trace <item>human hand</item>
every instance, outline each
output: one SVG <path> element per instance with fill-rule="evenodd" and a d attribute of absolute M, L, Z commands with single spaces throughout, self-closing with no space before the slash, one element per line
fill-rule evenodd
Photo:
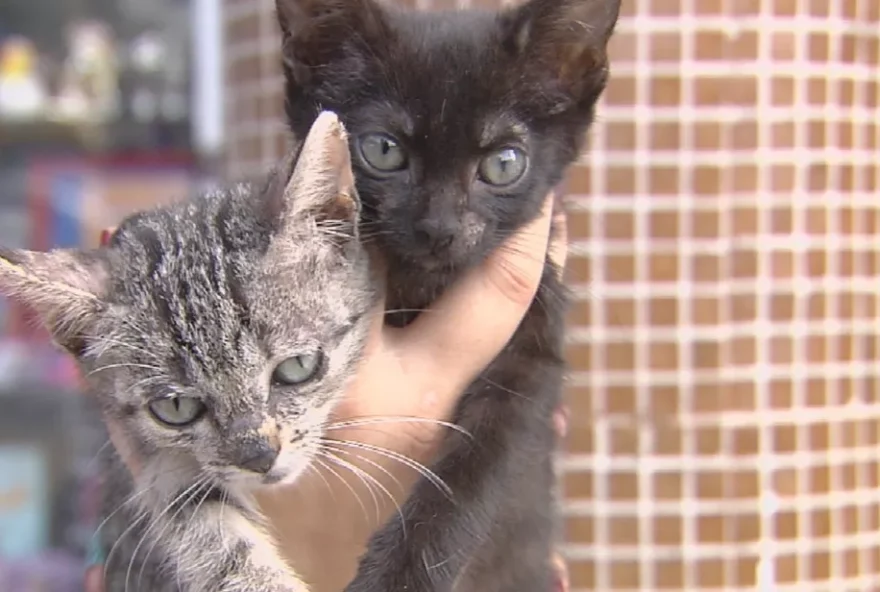
<path fill-rule="evenodd" d="M 552 199 L 548 198 L 541 216 L 510 239 L 512 248 L 501 248 L 481 266 L 473 270 L 408 327 L 399 330 L 384 325 L 384 307 L 377 311 L 365 358 L 327 430 L 328 448 L 350 468 L 346 471 L 325 462 L 332 471 L 309 471 L 293 487 L 277 488 L 260 493 L 259 501 L 287 557 L 315 592 L 338 592 L 350 580 L 369 537 L 406 498 L 421 473 L 412 467 L 430 465 L 449 426 L 448 422 L 464 388 L 495 358 L 514 333 L 530 305 L 539 283 L 548 251 L 561 270 L 566 254 L 565 217 L 558 207 L 552 221 L 552 244 L 547 245 L 551 232 Z M 108 424 L 112 441 L 129 467 L 136 471 L 138 461 L 131 454 L 123 436 Z M 92 572 L 89 592 L 100 592 L 100 577 Z M 371 504 L 370 512 L 365 511 L 365 499 Z"/>

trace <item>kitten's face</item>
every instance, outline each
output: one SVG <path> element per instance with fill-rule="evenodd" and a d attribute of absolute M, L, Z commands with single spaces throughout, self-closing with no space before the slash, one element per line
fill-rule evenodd
<path fill-rule="evenodd" d="M 182 470 L 190 482 L 195 472 L 217 484 L 245 486 L 290 481 L 304 469 L 316 453 L 326 420 L 361 354 L 374 298 L 368 262 L 357 238 L 357 210 L 346 140 L 336 119 L 322 116 L 306 144 L 288 184 L 240 185 L 224 193 L 133 216 L 120 225 L 108 246 L 93 252 L 57 251 L 49 253 L 7 252 L 0 261 L 0 286 L 37 307 L 58 340 L 77 355 L 106 414 L 118 420 L 153 477 Z"/>
<path fill-rule="evenodd" d="M 520 8 L 499 14 L 472 11 L 447 13 L 393 12 L 369 0 L 279 0 L 278 8 L 284 34 L 288 116 L 294 132 L 302 137 L 320 107 L 337 110 L 350 132 L 358 185 L 371 226 L 367 227 L 399 263 L 430 271 L 459 268 L 480 260 L 501 241 L 538 214 L 544 196 L 576 156 L 606 78 L 605 47 L 619 10 L 619 0 L 533 0 Z"/>
<path fill-rule="evenodd" d="M 148 215 L 118 229 L 108 255 L 110 276 L 115 280 L 107 299 L 114 304 L 97 320 L 104 333 L 93 337 L 94 354 L 81 358 L 121 421 L 141 441 L 151 457 L 163 454 L 191 455 L 202 469 L 220 482 L 241 485 L 290 481 L 308 465 L 317 449 L 329 412 L 340 397 L 360 354 L 372 301 L 365 260 L 343 255 L 332 238 L 311 227 L 300 228 L 283 253 L 269 247 L 266 256 L 250 239 L 230 250 L 229 244 L 257 229 L 228 228 L 242 221 L 224 218 L 224 212 L 200 210 L 193 218 L 184 213 L 181 222 L 215 229 L 196 235 L 164 233 L 159 228 L 168 228 Z M 248 187 L 238 187 L 243 199 L 254 199 Z"/>

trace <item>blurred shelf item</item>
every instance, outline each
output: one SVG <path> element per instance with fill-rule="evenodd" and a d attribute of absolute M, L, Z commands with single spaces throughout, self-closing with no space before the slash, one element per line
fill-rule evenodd
<path fill-rule="evenodd" d="M 50 551 L 16 561 L 0 558 L 0 589 L 4 592 L 82 592 L 83 565 L 81 557 L 62 551 Z"/>
<path fill-rule="evenodd" d="M 0 150 L 13 150 L 22 152 L 28 149 L 39 149 L 49 147 L 56 149 L 77 150 L 98 148 L 101 144 L 103 130 L 98 127 L 90 128 L 86 126 L 71 123 L 50 121 L 43 119 L 10 121 L 0 119 Z"/>
<path fill-rule="evenodd" d="M 194 145 L 194 131 L 205 118 L 223 122 L 216 109 L 208 113 L 199 97 L 222 107 L 218 77 L 206 87 L 206 56 L 218 75 L 222 65 L 219 49 L 219 20 L 212 34 L 201 29 L 199 39 L 215 38 L 214 45 L 196 44 L 192 27 L 206 27 L 194 19 L 193 0 L 88 0 L 82 3 L 52 0 L 0 0 L 0 188 L 0 246 L 41 249 L 95 245 L 101 231 L 135 210 L 185 196 L 203 185 L 201 143 Z M 80 394 L 80 373 L 70 358 L 53 347 L 45 334 L 23 309 L 3 299 L 0 308 L 0 592 L 81 592 L 83 557 L 98 521 L 100 493 L 98 449 L 108 452 L 106 432 L 88 398 Z M 201 72 L 192 71 L 198 45 Z"/>
<path fill-rule="evenodd" d="M 0 341 L 0 401 L 3 411 L 0 415 L 0 592 L 81 592 L 83 559 L 90 534 L 96 523 L 100 489 L 94 486 L 99 466 L 94 460 L 108 437 L 91 402 L 78 389 L 78 376 L 69 358 L 50 345 L 5 339 Z"/>
<path fill-rule="evenodd" d="M 4 442 L 5 437 L 0 440 L 0 556 L 12 559 L 18 559 L 39 553 L 47 546 L 49 534 L 49 470 L 45 447 L 39 442 Z"/>
<path fill-rule="evenodd" d="M 14 16 L 25 22 L 12 23 L 15 30 L 28 32 L 4 36 L 0 25 L 0 150 L 50 150 L 60 146 L 75 152 L 98 152 L 125 149 L 193 149 L 191 112 L 192 108 L 192 33 L 188 16 L 188 2 L 175 2 L 164 10 L 158 0 L 147 11 L 133 10 L 131 6 L 119 6 L 115 12 L 97 18 L 73 12 L 66 15 L 57 39 L 47 39 L 38 21 L 20 13 Z"/>
<path fill-rule="evenodd" d="M 9 38 L 0 45 L 0 117 L 11 120 L 26 120 L 41 117 L 48 104 L 48 97 L 44 83 L 37 68 L 39 59 L 37 51 L 33 43 L 25 37 L 16 35 Z"/>

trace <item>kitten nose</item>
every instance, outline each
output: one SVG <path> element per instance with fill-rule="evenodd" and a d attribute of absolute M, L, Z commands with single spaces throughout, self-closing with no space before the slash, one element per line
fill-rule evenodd
<path fill-rule="evenodd" d="M 271 469 L 281 450 L 281 443 L 277 425 L 274 420 L 252 416 L 243 416 L 232 420 L 228 434 L 230 447 L 231 461 L 241 468 L 255 472 L 265 474 Z"/>
<path fill-rule="evenodd" d="M 242 443 L 238 451 L 238 465 L 242 468 L 257 473 L 265 474 L 272 468 L 280 452 L 280 446 L 273 446 L 271 442 L 266 439 L 261 438 L 259 439 L 253 439 Z"/>
<path fill-rule="evenodd" d="M 455 230 L 453 226 L 444 223 L 440 221 L 430 220 L 423 220 L 415 224 L 415 235 L 417 240 L 429 246 L 431 250 L 436 251 L 448 248 L 452 243 L 455 237 Z"/>

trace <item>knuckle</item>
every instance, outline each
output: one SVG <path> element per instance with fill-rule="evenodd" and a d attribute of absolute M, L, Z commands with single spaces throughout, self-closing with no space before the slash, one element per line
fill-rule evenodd
<path fill-rule="evenodd" d="M 418 462 L 431 462 L 444 441 L 445 430 L 438 425 L 427 422 L 405 422 L 395 427 L 396 434 L 394 438 L 398 452 Z"/>
<path fill-rule="evenodd" d="M 488 281 L 494 286 L 496 290 L 508 300 L 519 306 L 528 306 L 534 298 L 538 285 L 539 275 L 534 276 L 515 265 L 491 265 L 488 270 L 487 277 Z"/>

